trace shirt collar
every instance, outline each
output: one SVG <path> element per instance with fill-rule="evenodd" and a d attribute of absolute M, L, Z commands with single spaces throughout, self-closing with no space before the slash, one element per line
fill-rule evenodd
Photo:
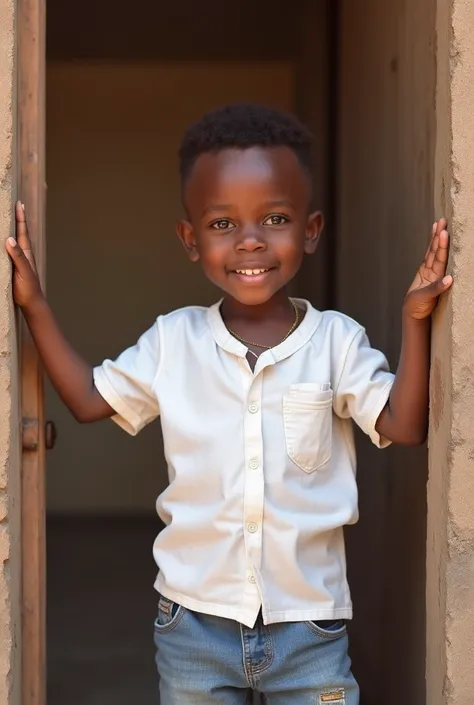
<path fill-rule="evenodd" d="M 306 299 L 292 298 L 295 303 L 306 310 L 305 317 L 296 330 L 282 342 L 278 345 L 262 353 L 257 361 L 255 372 L 264 365 L 272 364 L 290 356 L 308 342 L 316 330 L 321 320 L 322 313 L 317 310 Z M 248 348 L 242 343 L 231 335 L 225 325 L 221 315 L 220 308 L 222 303 L 222 299 L 208 309 L 208 321 L 216 343 L 225 350 L 241 358 L 246 358 Z"/>

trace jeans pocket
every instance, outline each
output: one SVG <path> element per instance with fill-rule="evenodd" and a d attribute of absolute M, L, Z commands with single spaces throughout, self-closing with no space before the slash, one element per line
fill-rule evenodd
<path fill-rule="evenodd" d="M 310 621 L 306 622 L 307 627 L 316 635 L 322 639 L 329 641 L 335 640 L 346 634 L 347 630 L 347 626 L 345 620 L 335 620 L 330 622 L 324 621 L 325 622 L 317 621 Z"/>
<path fill-rule="evenodd" d="M 154 624 L 155 633 L 161 633 L 173 631 L 181 620 L 184 613 L 184 608 L 180 605 L 169 599 L 161 595 L 160 594 L 158 605 L 158 614 Z"/>

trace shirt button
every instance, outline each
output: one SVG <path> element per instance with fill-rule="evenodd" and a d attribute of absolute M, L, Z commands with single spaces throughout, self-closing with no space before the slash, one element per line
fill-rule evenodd
<path fill-rule="evenodd" d="M 257 583 L 256 582 L 256 579 L 254 575 L 250 575 L 248 579 L 249 582 L 253 584 Z"/>
<path fill-rule="evenodd" d="M 248 409 L 250 413 L 254 414 L 258 412 L 259 407 L 258 403 L 253 401 L 254 402 L 250 402 Z"/>
<path fill-rule="evenodd" d="M 249 467 L 251 470 L 255 470 L 258 469 L 259 465 L 259 463 L 258 459 L 254 458 L 249 461 Z"/>
<path fill-rule="evenodd" d="M 258 530 L 258 525 L 255 523 L 249 523 L 247 528 L 250 533 L 256 533 Z"/>

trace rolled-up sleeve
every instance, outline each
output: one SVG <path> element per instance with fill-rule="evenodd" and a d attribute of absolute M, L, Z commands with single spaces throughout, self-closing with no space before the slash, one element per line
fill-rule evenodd
<path fill-rule="evenodd" d="M 159 415 L 159 405 L 157 397 L 154 391 L 154 384 L 159 371 L 163 351 L 160 339 L 159 323 L 157 322 L 141 336 L 136 344 L 126 350 L 114 361 L 107 359 L 93 371 L 95 385 L 99 393 L 116 412 L 112 419 L 121 427 L 131 435 L 135 435 Z"/>
<path fill-rule="evenodd" d="M 377 432 L 375 427 L 380 414 L 387 403 L 395 376 L 390 371 L 386 357 L 379 351 L 371 347 L 365 331 L 361 327 L 352 339 L 348 347 L 339 380 L 334 395 L 334 411 L 340 418 L 352 418 L 357 424 L 370 438 L 377 447 L 382 448 L 390 445 L 390 441 L 380 436 Z"/>

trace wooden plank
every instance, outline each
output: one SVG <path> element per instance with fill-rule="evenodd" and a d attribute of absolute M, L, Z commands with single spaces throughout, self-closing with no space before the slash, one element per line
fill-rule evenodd
<path fill-rule="evenodd" d="M 44 431 L 44 398 L 42 372 L 36 351 L 23 320 L 20 325 L 21 404 L 24 430 L 24 442 L 22 464 L 22 705 L 46 705 L 45 547 L 45 454 Z M 45 0 L 18 0 L 18 74 L 19 196 L 25 204 L 33 246 L 40 275 L 44 285 L 45 273 L 45 68 L 46 51 L 45 30 Z"/>

